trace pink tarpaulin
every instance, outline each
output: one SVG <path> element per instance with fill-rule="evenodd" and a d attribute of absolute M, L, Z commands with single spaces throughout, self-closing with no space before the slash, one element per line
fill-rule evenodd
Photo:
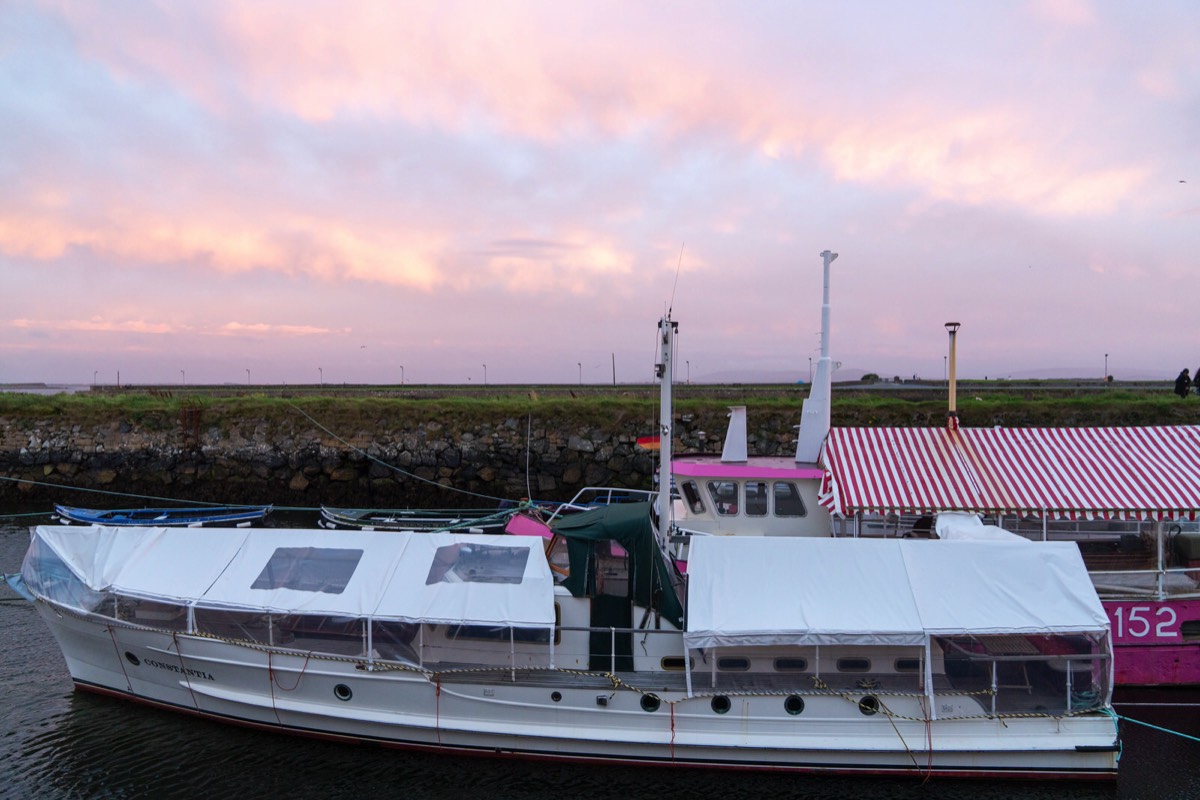
<path fill-rule="evenodd" d="M 1200 508 L 1200 426 L 1114 428 L 834 428 L 828 436 L 820 458 L 825 471 L 820 502 L 833 513 L 903 513 L 949 511 L 1045 514 L 1059 518 L 1096 517 L 1195 519 Z"/>

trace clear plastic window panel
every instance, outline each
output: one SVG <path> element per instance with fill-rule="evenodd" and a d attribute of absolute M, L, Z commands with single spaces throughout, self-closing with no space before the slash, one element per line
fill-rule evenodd
<path fill-rule="evenodd" d="M 285 589 L 336 594 L 341 594 L 348 584 L 363 554 L 362 549 L 299 547 L 295 548 L 277 548 L 255 581 L 251 584 L 251 589 Z"/>
<path fill-rule="evenodd" d="M 522 581 L 529 555 L 529 547 L 504 546 L 472 543 L 458 543 L 437 548 L 425 585 L 441 582 L 455 583 L 464 582 L 518 584 Z"/>

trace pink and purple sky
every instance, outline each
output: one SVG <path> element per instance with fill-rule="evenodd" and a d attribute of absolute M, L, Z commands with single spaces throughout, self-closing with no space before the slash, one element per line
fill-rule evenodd
<path fill-rule="evenodd" d="M 960 377 L 1094 374 L 1121 377 L 1168 377 L 1200 366 L 1200 10 L 1196 1 L 856 2 L 252 2 L 213 0 L 114 3 L 8 0 L 0 8 L 0 382 L 163 383 L 398 383 L 461 383 L 488 383 L 611 382 L 651 381 L 657 320 L 671 302 L 680 327 L 677 379 L 805 379 L 819 349 L 822 249 L 841 254 L 833 269 L 833 355 L 846 369 L 941 379 L 948 345 L 943 322 L 958 320 Z"/>

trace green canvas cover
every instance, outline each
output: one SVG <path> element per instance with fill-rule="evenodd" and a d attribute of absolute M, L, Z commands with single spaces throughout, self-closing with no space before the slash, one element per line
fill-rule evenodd
<path fill-rule="evenodd" d="M 590 571 L 595 544 L 599 542 L 615 541 L 629 553 L 630 581 L 636 603 L 654 609 L 680 629 L 683 625 L 683 606 L 674 586 L 674 569 L 666 560 L 657 542 L 651 516 L 651 503 L 644 502 L 612 504 L 565 517 L 553 523 L 553 531 L 567 539 L 571 575 L 562 584 L 575 596 L 595 596 L 595 577 Z"/>

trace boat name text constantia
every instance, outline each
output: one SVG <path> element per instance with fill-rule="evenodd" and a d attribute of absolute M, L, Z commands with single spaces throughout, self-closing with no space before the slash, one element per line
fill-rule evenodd
<path fill-rule="evenodd" d="M 147 659 L 142 662 L 149 666 L 182 674 L 191 677 L 214 681 L 212 674 L 196 669 L 186 668 L 176 665 L 161 662 Z"/>

